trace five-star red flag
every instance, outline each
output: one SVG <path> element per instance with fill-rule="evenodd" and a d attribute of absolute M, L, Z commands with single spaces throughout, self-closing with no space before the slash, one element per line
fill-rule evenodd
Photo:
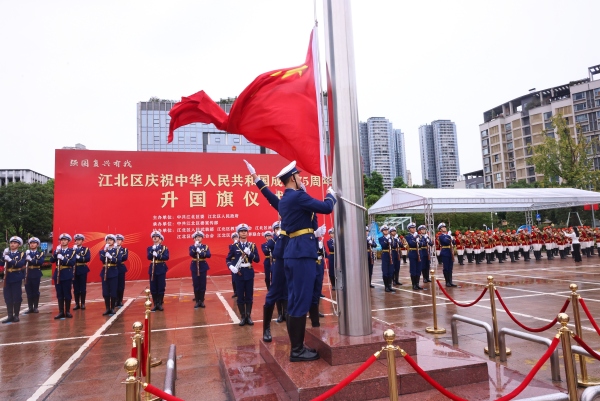
<path fill-rule="evenodd" d="M 317 97 L 318 71 L 315 75 L 315 62 L 313 41 L 314 33 L 313 29 L 306 59 L 303 65 L 292 68 L 271 71 L 260 75 L 243 91 L 235 101 L 228 116 L 205 92 L 201 91 L 189 97 L 185 97 L 168 112 L 171 117 L 168 142 L 172 142 L 174 129 L 192 123 L 212 123 L 220 130 L 235 134 L 240 134 L 253 143 L 273 150 L 288 160 L 296 160 L 300 168 L 314 175 L 324 176 L 325 172 L 322 168 L 322 145 L 320 131 L 320 102 Z"/>

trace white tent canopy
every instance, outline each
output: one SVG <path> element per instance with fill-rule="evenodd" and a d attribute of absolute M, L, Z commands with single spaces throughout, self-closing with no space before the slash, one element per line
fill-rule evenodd
<path fill-rule="evenodd" d="M 388 192 L 368 210 L 368 215 L 408 213 L 425 213 L 430 206 L 432 213 L 496 212 L 503 211 L 532 211 L 600 203 L 600 193 L 570 188 L 537 188 L 515 189 L 456 189 L 394 188 Z"/>

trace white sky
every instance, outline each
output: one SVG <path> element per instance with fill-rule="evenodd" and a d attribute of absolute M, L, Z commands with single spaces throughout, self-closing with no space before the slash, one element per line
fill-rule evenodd
<path fill-rule="evenodd" d="M 203 89 L 214 99 L 237 96 L 258 74 L 274 69 L 294 66 L 303 62 L 313 21 L 313 0 L 128 1 L 20 1 L 0 0 L 0 168 L 27 168 L 54 177 L 54 149 L 81 143 L 91 149 L 136 150 L 136 103 L 154 96 L 175 100 Z M 412 171 L 414 184 L 421 182 L 418 136 L 418 126 L 436 119 L 451 119 L 457 124 L 461 173 L 481 168 L 479 129 L 484 111 L 526 93 L 531 88 L 543 89 L 587 77 L 587 67 L 600 63 L 599 28 L 600 0 L 409 1 L 353 0 L 353 11 L 359 114 L 361 121 L 373 116 L 384 116 L 405 133 L 407 168 Z M 322 0 L 317 0 L 317 11 L 321 22 Z"/>

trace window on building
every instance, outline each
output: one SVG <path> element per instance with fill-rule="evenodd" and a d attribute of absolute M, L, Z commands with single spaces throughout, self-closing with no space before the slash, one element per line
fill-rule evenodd
<path fill-rule="evenodd" d="M 507 134 L 506 137 L 506 141 L 512 141 L 513 137 L 511 132 L 510 134 Z"/>
<path fill-rule="evenodd" d="M 545 130 L 553 130 L 554 128 L 552 122 L 546 122 L 545 125 Z"/>
<path fill-rule="evenodd" d="M 512 150 L 513 148 L 513 143 L 511 142 L 510 141 L 507 145 L 507 149 Z"/>
<path fill-rule="evenodd" d="M 197 136 L 195 135 L 190 135 L 190 142 L 194 142 L 194 144 L 197 140 Z"/>
<path fill-rule="evenodd" d="M 529 137 L 525 137 L 524 140 L 525 145 L 530 145 L 532 143 L 532 139 L 531 136 L 527 136 Z"/>
<path fill-rule="evenodd" d="M 535 167 L 528 167 L 527 170 L 527 175 L 530 176 L 535 175 Z"/>
<path fill-rule="evenodd" d="M 594 88 L 594 96 L 596 97 L 600 97 L 600 88 L 596 88 L 595 90 Z"/>
<path fill-rule="evenodd" d="M 550 119 L 552 116 L 552 112 L 546 112 L 544 113 L 543 114 L 544 120 L 550 120 Z"/>
<path fill-rule="evenodd" d="M 233 138 L 233 143 L 239 144 L 240 143 L 240 139 L 238 136 L 237 138 Z"/>
<path fill-rule="evenodd" d="M 482 152 L 484 156 L 485 155 L 488 155 L 489 153 L 489 149 L 487 148 L 483 148 Z"/>
<path fill-rule="evenodd" d="M 512 152 L 508 152 L 508 157 L 509 159 L 513 159 L 514 157 L 514 153 Z"/>
<path fill-rule="evenodd" d="M 599 119 L 600 119 L 600 111 L 597 111 L 596 114 L 596 118 Z"/>
<path fill-rule="evenodd" d="M 579 111 L 586 110 L 587 108 L 587 104 L 585 103 L 574 104 L 574 109 L 575 111 Z"/>
<path fill-rule="evenodd" d="M 527 126 L 531 123 L 530 122 L 528 115 L 527 117 L 522 118 L 522 126 Z"/>
<path fill-rule="evenodd" d="M 500 156 L 497 154 L 493 156 L 494 158 L 494 162 L 499 162 L 500 160 Z"/>
<path fill-rule="evenodd" d="M 582 134 L 583 133 L 585 133 L 590 131 L 590 128 L 588 124 L 585 124 L 580 126 Z"/>
<path fill-rule="evenodd" d="M 501 181 L 502 179 L 502 173 L 496 173 L 496 181 Z"/>
<path fill-rule="evenodd" d="M 532 183 L 536 182 L 536 178 L 534 177 L 529 177 L 527 181 L 530 183 Z"/>
<path fill-rule="evenodd" d="M 574 93 L 572 96 L 574 101 L 581 100 L 586 98 L 586 92 L 577 92 L 579 93 Z"/>
<path fill-rule="evenodd" d="M 595 107 L 600 107 L 600 99 L 596 99 L 598 100 L 595 100 Z"/>
<path fill-rule="evenodd" d="M 481 132 L 481 137 L 487 137 L 488 135 L 488 131 L 487 129 L 482 131 Z"/>
<path fill-rule="evenodd" d="M 490 173 L 491 171 L 490 167 L 489 166 L 485 166 L 484 168 L 484 172 L 486 173 Z"/>
<path fill-rule="evenodd" d="M 512 127 L 512 123 L 509 123 L 505 124 L 505 131 L 511 131 Z"/>
<path fill-rule="evenodd" d="M 588 121 L 588 115 L 586 114 L 582 115 L 577 115 L 575 118 L 575 120 L 577 123 L 584 122 Z"/>
<path fill-rule="evenodd" d="M 482 147 L 487 147 L 488 145 L 488 141 L 489 140 L 485 139 L 480 143 L 482 143 Z"/>

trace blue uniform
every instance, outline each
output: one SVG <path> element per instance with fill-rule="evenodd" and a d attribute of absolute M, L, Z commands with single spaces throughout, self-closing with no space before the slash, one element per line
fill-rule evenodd
<path fill-rule="evenodd" d="M 79 304 L 82 294 L 85 300 L 85 295 L 87 291 L 87 275 L 90 270 L 87 264 L 90 262 L 91 256 L 89 248 L 82 246 L 73 249 L 76 261 L 75 262 L 75 269 L 73 281 L 73 291 L 77 305 Z M 84 299 L 82 303 L 85 303 Z"/>
<path fill-rule="evenodd" d="M 420 262 L 419 260 L 420 267 L 420 271 L 423 275 L 424 281 L 429 281 L 430 258 L 429 251 L 429 246 L 433 246 L 432 240 L 427 236 L 423 235 L 419 235 L 419 250 Z"/>
<path fill-rule="evenodd" d="M 393 266 L 394 276 L 395 280 L 398 281 L 398 277 L 400 269 L 400 254 L 399 250 L 400 248 L 400 242 L 399 238 L 393 237 L 391 239 L 392 242 L 391 247 L 391 257 Z"/>
<path fill-rule="evenodd" d="M 43 265 L 45 258 L 45 252 L 38 250 L 35 251 L 31 250 L 26 250 L 26 257 L 29 256 L 32 260 L 27 262 L 27 266 L 25 282 L 25 287 L 27 298 L 35 302 L 39 299 L 40 294 L 39 290 L 41 277 L 42 277 L 41 266 Z"/>
<path fill-rule="evenodd" d="M 128 249 L 124 247 L 117 246 L 117 267 L 118 271 L 117 292 L 117 306 L 122 306 L 125 288 L 126 274 L 128 270 L 124 262 L 128 260 Z"/>
<path fill-rule="evenodd" d="M 450 235 L 446 234 L 441 234 L 438 239 L 442 247 L 440 252 L 440 256 L 442 260 L 443 266 L 443 271 L 447 281 L 452 281 L 447 279 L 447 274 L 452 273 L 453 269 L 454 258 L 452 246 L 455 242 Z"/>
<path fill-rule="evenodd" d="M 167 247 L 161 244 L 159 245 L 155 245 L 147 247 L 147 259 L 151 261 L 148 271 L 150 282 L 150 289 L 152 294 L 155 299 L 155 305 L 158 301 L 162 304 L 164 295 L 166 288 L 166 275 L 168 268 L 165 262 L 169 260 L 169 251 Z M 157 257 L 153 256 L 156 251 Z"/>
<path fill-rule="evenodd" d="M 268 291 L 271 286 L 271 279 L 272 281 L 271 275 L 272 253 L 275 244 L 272 238 L 266 242 L 261 245 L 261 249 L 265 258 L 263 263 L 265 278 L 265 283 Z"/>
<path fill-rule="evenodd" d="M 59 303 L 66 301 L 70 302 L 72 298 L 71 292 L 72 282 L 74 275 L 74 268 L 76 261 L 75 255 L 73 249 L 67 248 L 62 249 L 59 245 L 49 260 L 53 263 L 56 263 L 56 267 L 53 273 L 53 278 L 55 285 L 56 292 Z M 61 261 L 58 257 L 59 253 L 64 257 Z"/>
<path fill-rule="evenodd" d="M 369 279 L 369 283 L 371 283 L 373 271 L 374 264 L 374 260 L 373 249 L 377 248 L 377 244 L 376 243 L 373 239 L 368 236 L 367 237 L 367 253 L 368 265 Z"/>
<path fill-rule="evenodd" d="M 315 285 L 313 291 L 312 304 L 319 304 L 320 296 L 322 294 L 322 290 L 324 275 L 324 263 L 325 253 L 322 242 L 318 241 L 317 253 L 316 270 L 316 274 Z"/>
<path fill-rule="evenodd" d="M 409 261 L 409 269 L 411 277 L 416 276 L 420 276 L 419 256 L 418 249 L 419 245 L 418 240 L 418 236 L 409 233 L 405 237 L 405 239 L 408 244 L 408 250 L 407 254 Z"/>
<path fill-rule="evenodd" d="M 5 301 L 7 306 L 18 304 L 20 309 L 20 307 L 22 300 L 22 293 L 21 284 L 24 277 L 24 268 L 26 264 L 26 260 L 25 253 L 20 251 L 13 252 L 9 251 L 6 255 L 12 259 L 9 261 L 4 260 L 5 270 L 5 285 L 3 291 Z"/>
<path fill-rule="evenodd" d="M 317 253 L 316 238 L 314 234 L 313 223 L 315 213 L 330 214 L 337 200 L 329 193 L 323 202 L 313 198 L 304 191 L 287 188 L 279 204 L 279 213 L 285 226 L 286 232 L 290 238 L 284 252 L 284 260 L 286 276 L 288 283 L 288 314 L 293 317 L 305 316 L 310 307 L 316 276 L 315 262 L 318 258 Z"/>
<path fill-rule="evenodd" d="M 118 270 L 117 265 L 119 264 L 116 247 L 108 249 L 102 249 L 99 253 L 100 261 L 104 264 L 100 272 L 100 276 L 102 280 L 102 294 L 104 298 L 109 297 L 114 299 L 113 301 L 116 307 L 118 275 Z M 110 255 L 110 258 L 107 256 Z"/>
<path fill-rule="evenodd" d="M 393 267 L 393 263 L 391 259 L 391 251 L 393 240 L 390 236 L 389 240 L 386 236 L 382 236 L 378 239 L 382 249 L 381 257 L 381 261 L 382 275 L 385 282 L 385 279 L 393 277 L 394 268 Z"/>
<path fill-rule="evenodd" d="M 204 244 L 194 244 L 189 247 L 189 254 L 192 259 L 190 263 L 190 269 L 192 278 L 194 293 L 196 298 L 196 302 L 200 301 L 204 301 L 207 281 L 207 272 L 210 268 L 206 260 L 212 256 L 208 246 Z"/>
<path fill-rule="evenodd" d="M 326 245 L 327 247 L 327 257 L 329 269 L 329 276 L 330 282 L 333 288 L 331 289 L 335 288 L 336 281 L 335 278 L 335 245 L 334 240 L 335 239 L 331 238 L 327 241 Z"/>
<path fill-rule="evenodd" d="M 248 305 L 253 303 L 253 286 L 255 273 L 251 263 L 259 263 L 260 259 L 257 247 L 254 243 L 248 241 L 244 242 L 239 241 L 237 244 L 230 245 L 230 249 L 226 259 L 229 265 L 236 265 L 241 257 L 243 261 L 235 277 L 236 285 L 237 301 L 238 305 Z M 249 249 L 250 253 L 248 254 L 243 250 Z"/>

